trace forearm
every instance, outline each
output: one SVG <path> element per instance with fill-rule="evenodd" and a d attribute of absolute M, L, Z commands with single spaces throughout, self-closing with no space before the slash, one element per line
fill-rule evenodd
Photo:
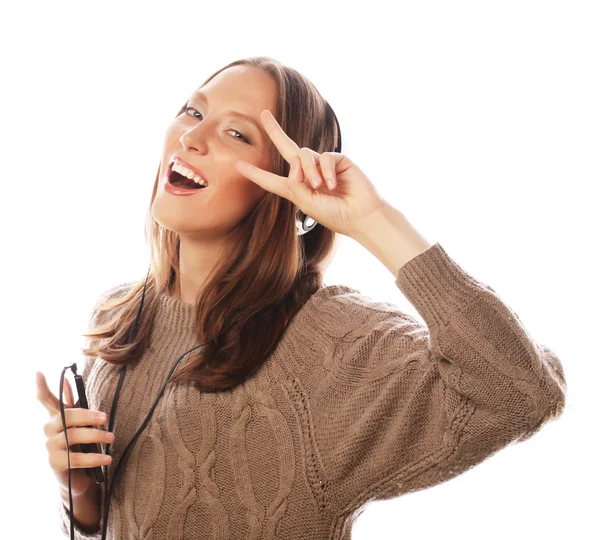
<path fill-rule="evenodd" d="M 78 497 L 73 497 L 73 518 L 75 523 L 86 533 L 93 533 L 99 530 L 100 526 L 100 507 L 101 485 L 94 483 L 90 489 L 84 494 Z M 69 513 L 69 492 L 60 487 L 60 494 L 65 508 Z"/>
<path fill-rule="evenodd" d="M 398 210 L 386 203 L 382 209 L 363 219 L 358 228 L 358 232 L 352 237 L 368 250 L 384 264 L 396 278 L 400 268 L 413 258 L 433 245 L 412 226 L 404 215 Z"/>

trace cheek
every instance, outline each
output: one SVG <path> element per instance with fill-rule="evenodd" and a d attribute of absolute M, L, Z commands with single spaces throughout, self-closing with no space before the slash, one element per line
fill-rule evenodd
<path fill-rule="evenodd" d="M 179 122 L 175 121 L 168 125 L 168 127 L 165 133 L 164 138 L 165 146 L 169 146 L 173 144 L 173 141 L 177 140 L 180 136 L 182 132 L 182 127 Z"/>
<path fill-rule="evenodd" d="M 246 178 L 243 178 L 235 182 L 235 190 L 236 196 L 239 201 L 244 201 L 252 205 L 267 192 L 257 184 Z"/>
<path fill-rule="evenodd" d="M 262 188 L 247 178 L 239 178 L 226 183 L 218 188 L 219 193 L 215 198 L 218 202 L 218 206 L 226 212 L 239 218 L 244 216 L 255 207 L 258 202 L 268 193 Z"/>

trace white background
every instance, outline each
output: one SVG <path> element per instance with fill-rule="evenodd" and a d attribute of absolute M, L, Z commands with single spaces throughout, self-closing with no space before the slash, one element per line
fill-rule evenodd
<path fill-rule="evenodd" d="M 431 242 L 439 241 L 458 264 L 479 280 L 492 286 L 538 341 L 552 347 L 563 363 L 569 388 L 565 413 L 529 440 L 507 448 L 465 474 L 432 489 L 368 506 L 353 526 L 353 540 L 450 537 L 468 539 L 598 538 L 597 504 L 598 354 L 598 186 L 600 178 L 600 21 L 597 2 L 567 1 L 370 2 L 6 2 L 0 10 L 2 192 L 0 199 L 3 251 L 2 331 L 3 335 L 2 458 L 4 494 L 0 538 L 62 538 L 57 517 L 58 487 L 48 463 L 43 430 L 49 416 L 36 398 L 35 371 L 42 371 L 57 395 L 61 368 L 78 361 L 90 311 L 100 294 L 114 285 L 143 277 L 149 264 L 142 230 L 167 126 L 190 93 L 210 74 L 235 59 L 258 55 L 271 56 L 307 75 L 332 105 L 342 126 L 343 152 L 359 165 L 380 191 Z M 394 276 L 362 246 L 345 236 L 324 282 L 346 284 L 419 316 L 394 283 Z"/>

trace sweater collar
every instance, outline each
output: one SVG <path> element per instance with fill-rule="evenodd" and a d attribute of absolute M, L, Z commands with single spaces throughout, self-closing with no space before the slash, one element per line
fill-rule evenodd
<path fill-rule="evenodd" d="M 164 331 L 171 334 L 175 334 L 180 336 L 187 335 L 193 340 L 195 335 L 196 305 L 186 303 L 165 291 L 159 295 L 155 323 Z M 348 293 L 349 292 L 358 293 L 359 291 L 353 288 L 343 285 L 323 285 L 320 289 L 316 291 L 301 309 L 304 316 L 311 314 L 316 304 L 333 295 Z"/>
<path fill-rule="evenodd" d="M 156 315 L 155 320 L 162 329 L 171 332 L 176 333 L 180 335 L 186 333 L 194 334 L 196 315 L 196 305 L 186 303 L 174 296 L 171 296 L 168 292 L 164 291 L 159 295 Z"/>

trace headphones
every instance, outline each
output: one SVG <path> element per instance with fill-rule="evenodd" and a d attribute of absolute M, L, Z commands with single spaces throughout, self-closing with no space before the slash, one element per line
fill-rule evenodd
<path fill-rule="evenodd" d="M 154 403 L 150 409 L 143 423 L 127 446 L 118 462 L 109 486 L 105 491 L 104 504 L 104 510 L 101 522 L 102 526 L 102 540 L 106 540 L 109 506 L 115 482 L 121 469 L 122 464 L 130 449 L 147 425 L 156 407 L 166 388 L 168 382 L 175 369 L 184 356 L 209 342 L 210 340 L 195 346 L 184 353 L 178 358 L 172 367 Z M 75 540 L 71 486 L 70 453 L 62 393 L 64 381 L 64 374 L 67 369 L 72 370 L 80 397 L 80 406 L 88 408 L 81 376 L 77 374 L 77 364 L 73 364 L 62 369 L 60 378 L 59 397 L 60 409 L 67 450 L 68 464 L 68 477 L 70 512 L 70 539 Z M 122 366 L 111 408 L 108 431 L 113 432 L 118 399 L 125 375 L 127 366 Z M 129 334 L 128 343 L 132 343 L 137 333 L 138 324 L 141 316 L 150 269 L 149 267 L 144 286 L 141 300 L 136 317 Z M 297 235 L 303 235 L 315 228 L 318 222 L 306 215 L 303 220 L 296 216 Z M 324 102 L 334 117 L 338 132 L 338 141 L 334 151 L 340 153 L 342 148 L 342 139 L 340 126 L 337 117 L 328 102 Z M 101 484 L 108 477 L 105 464 L 104 478 L 100 467 L 96 467 L 96 483 Z M 110 443 L 106 443 L 106 455 L 109 455 Z"/>

